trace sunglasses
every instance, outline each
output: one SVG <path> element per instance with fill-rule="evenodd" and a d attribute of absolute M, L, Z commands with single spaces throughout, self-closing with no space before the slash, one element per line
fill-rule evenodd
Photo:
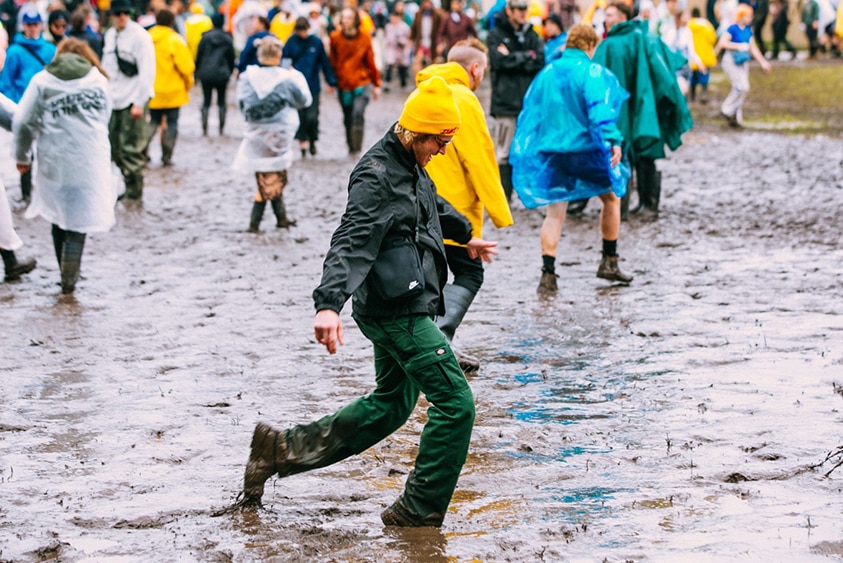
<path fill-rule="evenodd" d="M 114 17 L 115 16 L 119 16 L 128 15 L 131 13 L 129 11 L 122 10 L 113 12 Z"/>

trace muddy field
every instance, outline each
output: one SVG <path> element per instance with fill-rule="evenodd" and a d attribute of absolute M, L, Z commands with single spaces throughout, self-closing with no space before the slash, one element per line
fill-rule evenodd
<path fill-rule="evenodd" d="M 323 255 L 344 206 L 346 181 L 354 162 L 346 156 L 337 101 L 325 94 L 319 155 L 293 164 L 286 198 L 297 227 L 277 231 L 267 211 L 261 234 L 246 234 L 254 181 L 229 170 L 242 126 L 234 111 L 226 136 L 201 138 L 196 100 L 186 110 L 172 168 L 162 168 L 156 143 L 142 210 L 117 204 L 118 225 L 109 233 L 89 237 L 75 297 L 62 297 L 47 223 L 14 216 L 25 246 L 18 254 L 37 257 L 40 266 L 20 282 L 0 283 L 0 561 L 387 561 L 391 562 L 602 561 L 823 561 L 843 556 L 843 467 L 834 469 L 843 459 L 843 145 L 838 138 L 789 136 L 706 125 L 687 135 L 685 145 L 663 163 L 662 217 L 655 223 L 625 222 L 619 244 L 623 268 L 636 276 L 630 287 L 614 286 L 595 278 L 600 248 L 596 199 L 581 219 L 568 220 L 560 249 L 560 294 L 550 299 L 538 298 L 540 213 L 513 203 L 516 227 L 487 233 L 502 249 L 454 344 L 483 359 L 482 371 L 471 378 L 478 414 L 469 458 L 442 530 L 385 530 L 378 514 L 400 494 L 425 418 L 424 401 L 406 426 L 370 451 L 329 468 L 269 483 L 260 514 L 211 517 L 238 494 L 252 429 L 259 419 L 281 426 L 325 415 L 372 388 L 371 348 L 345 311 L 346 345 L 332 358 L 313 340 L 311 292 L 319 280 Z M 397 117 L 403 97 L 394 92 L 369 107 L 365 145 L 372 144 Z M 19 196 L 15 168 L 7 155 L 0 174 L 13 200 Z M 9 136 L 3 133 L 0 150 L 9 155 Z"/>

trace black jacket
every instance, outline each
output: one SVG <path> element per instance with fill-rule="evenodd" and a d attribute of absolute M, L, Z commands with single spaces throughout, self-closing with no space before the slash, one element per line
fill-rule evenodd
<path fill-rule="evenodd" d="M 221 29 L 214 28 L 203 34 L 198 47 L 196 59 L 195 76 L 197 80 L 204 83 L 214 85 L 226 84 L 231 76 L 234 67 L 235 55 L 232 36 Z"/>
<path fill-rule="evenodd" d="M 423 168 L 417 165 L 413 155 L 403 147 L 395 134 L 391 130 L 360 159 L 350 175 L 347 207 L 332 238 L 330 248 L 325 258 L 321 283 L 312 293 L 316 310 L 330 309 L 339 312 L 349 297 L 353 295 L 353 316 L 364 318 L 390 318 L 409 315 L 436 316 L 445 312 L 439 295 L 447 280 L 447 272 L 443 236 L 464 244 L 471 239 L 471 224 L 442 198 L 437 196 L 434 184 Z M 371 289 L 370 270 L 385 241 L 404 236 L 412 238 L 415 224 L 416 191 L 418 195 L 420 241 L 418 247 L 422 259 L 425 281 L 425 293 L 410 301 L 399 305 L 383 303 Z"/>
<path fill-rule="evenodd" d="M 517 33 L 503 10 L 495 14 L 496 24 L 487 37 L 487 44 L 489 51 L 492 92 L 490 112 L 492 116 L 517 116 L 521 110 L 524 96 L 534 77 L 544 66 L 543 42 L 528 22 L 521 31 Z M 501 54 L 497 49 L 500 44 L 504 44 L 509 52 L 508 56 Z"/>

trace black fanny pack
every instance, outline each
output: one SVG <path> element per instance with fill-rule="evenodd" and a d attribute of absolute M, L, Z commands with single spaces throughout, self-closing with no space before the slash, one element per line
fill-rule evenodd
<path fill-rule="evenodd" d="M 127 60 L 120 57 L 117 41 L 117 37 L 115 33 L 115 54 L 117 61 L 118 68 L 120 72 L 128 77 L 132 77 L 136 76 L 139 72 L 137 64 Z"/>

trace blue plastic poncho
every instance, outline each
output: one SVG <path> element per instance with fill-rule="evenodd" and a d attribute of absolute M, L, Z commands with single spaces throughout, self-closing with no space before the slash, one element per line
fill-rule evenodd
<path fill-rule="evenodd" d="M 513 168 L 513 186 L 525 207 L 534 208 L 556 202 L 584 199 L 612 191 L 620 197 L 625 195 L 630 170 L 625 163 L 610 167 L 611 146 L 621 145 L 623 140 L 616 125 L 622 104 L 629 96 L 612 73 L 600 65 L 591 62 L 584 51 L 568 48 L 560 59 L 547 66 L 537 75 L 525 96 L 523 108 L 518 118 L 515 135 L 510 149 L 509 162 Z"/>

